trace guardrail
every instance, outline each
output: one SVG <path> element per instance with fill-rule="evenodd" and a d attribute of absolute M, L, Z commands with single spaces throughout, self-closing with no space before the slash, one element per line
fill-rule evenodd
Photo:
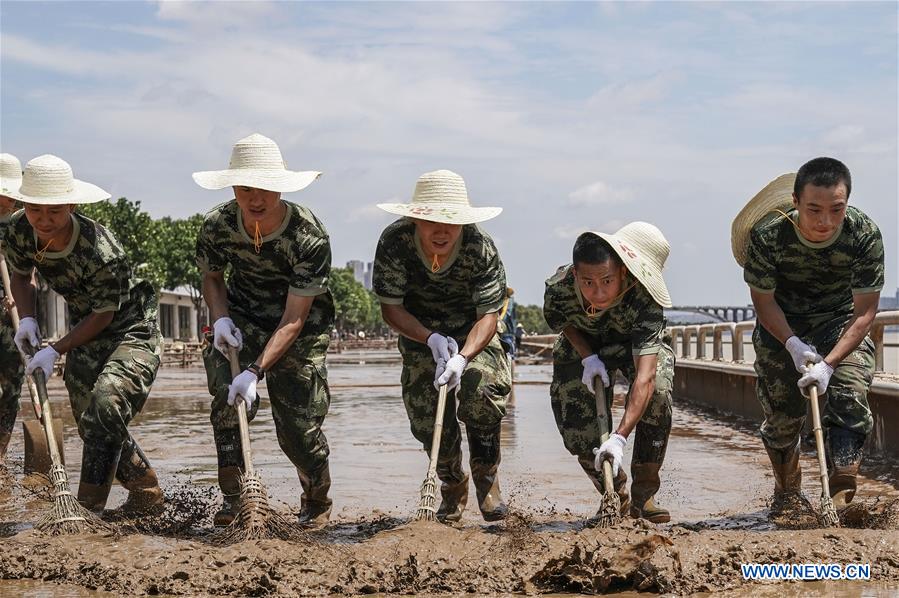
<path fill-rule="evenodd" d="M 711 361 L 745 363 L 745 333 L 753 331 L 755 324 L 755 320 L 736 323 L 721 323 L 698 325 L 674 326 L 666 328 L 671 336 L 671 343 L 677 357 Z M 884 348 L 898 346 L 899 343 L 884 343 L 884 327 L 899 325 L 899 311 L 885 311 L 877 314 L 871 328 L 870 334 L 875 346 L 875 371 L 884 371 Z M 708 338 L 711 334 L 711 355 L 708 354 Z M 730 360 L 725 356 L 730 354 Z"/>

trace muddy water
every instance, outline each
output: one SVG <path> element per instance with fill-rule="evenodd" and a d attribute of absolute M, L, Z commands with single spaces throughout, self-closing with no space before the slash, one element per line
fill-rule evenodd
<path fill-rule="evenodd" d="M 339 518 L 353 519 L 376 512 L 397 516 L 407 516 L 416 507 L 418 490 L 427 468 L 426 456 L 410 433 L 398 386 L 399 368 L 394 365 L 331 365 L 330 372 L 333 399 L 324 429 L 331 445 L 334 513 Z M 678 404 L 658 501 L 671 509 L 673 521 L 706 521 L 725 526 L 762 525 L 765 503 L 773 483 L 761 444 L 751 428 L 734 429 L 733 424 L 716 420 Z M 597 509 L 597 495 L 575 460 L 565 450 L 554 423 L 546 383 L 552 375 L 548 366 L 519 366 L 514 399 L 503 425 L 501 477 L 508 500 L 518 509 L 569 513 L 582 518 Z M 202 370 L 165 369 L 161 372 L 145 408 L 130 428 L 159 474 L 163 485 L 191 481 L 203 485 L 215 485 L 216 460 L 208 414 L 209 397 Z M 300 491 L 295 471 L 278 447 L 268 401 L 264 400 L 251 430 L 254 461 L 275 500 L 298 509 Z M 56 415 L 64 420 L 67 467 L 72 483 L 78 483 L 81 444 L 59 378 L 53 378 L 50 388 Z M 860 496 L 899 496 L 899 466 L 869 466 L 858 490 Z M 813 452 L 803 458 L 806 492 L 813 497 L 818 495 Z M 0 505 L 1 518 L 27 520 L 20 501 Z M 21 458 L 22 438 L 17 432 L 9 449 L 13 460 Z M 125 491 L 116 485 L 110 498 L 110 508 L 124 501 Z M 470 507 L 465 517 L 473 523 L 481 519 Z M 613 409 L 616 422 L 623 410 L 619 400 Z M 19 418 L 34 417 L 26 403 Z M 468 505 L 474 506 L 473 488 Z"/>
<path fill-rule="evenodd" d="M 899 593 L 898 539 L 895 531 L 842 530 L 838 544 L 826 530 L 778 531 L 767 520 L 766 502 L 773 484 L 762 446 L 750 424 L 716 419 L 678 404 L 658 501 L 671 510 L 674 525 L 663 526 L 658 533 L 629 521 L 612 531 L 584 530 L 580 523 L 598 507 L 598 496 L 574 459 L 565 451 L 554 423 L 548 397 L 549 366 L 518 366 L 515 396 L 503 425 L 501 474 L 507 501 L 526 518 L 521 525 L 483 526 L 472 494 L 461 531 L 442 527 L 389 529 L 411 516 L 427 466 L 426 456 L 411 435 L 399 391 L 399 366 L 391 363 L 339 364 L 329 367 L 333 401 L 325 427 L 331 446 L 335 525 L 322 538 L 352 550 L 353 568 L 341 560 L 325 561 L 321 569 L 301 567 L 310 551 L 276 542 L 248 550 L 249 562 L 240 550 L 213 548 L 190 539 L 132 536 L 123 541 L 89 540 L 75 550 L 64 541 L 43 543 L 28 530 L 44 504 L 7 480 L 0 481 L 0 543 L 9 542 L 17 560 L 0 563 L 6 577 L 41 577 L 125 594 L 149 591 L 168 593 L 217 593 L 222 571 L 230 593 L 245 594 L 258 587 L 250 562 L 270 568 L 277 592 L 294 593 L 298 587 L 319 587 L 319 591 L 362 592 L 402 592 L 529 591 L 521 571 L 529 571 L 540 592 L 583 589 L 583 579 L 569 572 L 586 570 L 588 579 L 614 580 L 616 551 L 645 539 L 661 546 L 652 558 L 663 581 L 643 589 L 687 592 L 728 589 L 739 592 L 740 582 L 733 579 L 734 562 L 878 562 L 882 576 L 871 583 L 846 586 L 848 596 L 861 586 L 874 595 Z M 162 485 L 170 494 L 189 483 L 207 490 L 210 515 L 215 506 L 215 455 L 208 415 L 208 395 L 202 370 L 162 370 L 146 407 L 130 428 L 161 476 Z M 295 511 L 299 504 L 299 486 L 295 472 L 278 447 L 267 400 L 251 426 L 254 461 L 277 506 Z M 863 470 L 858 499 L 899 498 L 899 465 L 869 461 Z M 50 385 L 56 414 L 65 421 L 67 467 L 73 487 L 77 483 L 81 445 L 58 377 Z M 88 596 L 78 590 L 0 581 L 0 595 Z M 810 451 L 803 458 L 805 492 L 817 504 L 816 461 Z M 10 448 L 14 471 L 21 471 L 22 439 L 18 431 Z M 133 562 L 136 572 L 114 576 L 102 567 Z M 124 490 L 114 487 L 109 507 L 122 503 Z M 596 551 L 590 559 L 570 550 L 579 545 Z M 680 551 L 675 560 L 664 556 L 669 541 Z M 104 584 L 98 585 L 92 569 L 107 571 Z M 195 522 L 197 533 L 209 528 L 209 518 Z M 187 555 L 174 570 L 170 555 Z M 34 417 L 26 404 L 19 417 Z M 275 559 L 271 555 L 289 555 L 297 561 Z M 746 546 L 747 553 L 734 553 L 734 546 Z M 816 585 L 788 586 L 817 591 Z M 622 406 L 616 403 L 614 417 L 620 418 Z M 347 569 L 357 577 L 337 576 Z M 59 571 L 59 560 L 72 563 Z"/>

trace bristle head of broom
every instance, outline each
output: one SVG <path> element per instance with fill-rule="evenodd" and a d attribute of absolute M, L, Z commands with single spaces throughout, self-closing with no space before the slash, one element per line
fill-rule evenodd
<path fill-rule="evenodd" d="M 421 487 L 419 504 L 416 510 L 415 521 L 425 520 L 430 521 L 435 521 L 437 509 L 436 502 L 437 482 L 436 478 L 429 476 L 423 483 Z"/>
<path fill-rule="evenodd" d="M 822 526 L 830 528 L 840 527 L 840 521 L 832 500 L 829 496 L 822 493 L 820 505 L 820 513 L 819 518 L 821 522 Z"/>
<path fill-rule="evenodd" d="M 226 545 L 252 540 L 273 539 L 312 543 L 310 536 L 295 524 L 269 506 L 267 491 L 260 478 L 254 475 L 243 475 L 240 480 L 241 488 L 240 507 L 234 520 L 228 527 L 212 535 L 212 541 L 217 544 Z"/>
<path fill-rule="evenodd" d="M 86 533 L 114 533 L 114 528 L 102 520 L 92 512 L 81 505 L 69 489 L 67 476 L 64 467 L 60 464 L 56 464 L 51 467 L 49 476 L 53 486 L 51 508 L 34 527 L 40 532 L 51 536 Z"/>

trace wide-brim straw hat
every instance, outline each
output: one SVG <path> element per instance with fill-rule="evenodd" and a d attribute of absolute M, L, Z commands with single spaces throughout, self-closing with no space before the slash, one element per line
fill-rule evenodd
<path fill-rule="evenodd" d="M 22 179 L 22 170 L 20 161 L 14 155 L 6 153 L 0 153 L 0 195 L 6 195 L 18 191 L 21 185 Z"/>
<path fill-rule="evenodd" d="M 192 176 L 196 183 L 205 189 L 216 190 L 234 186 L 244 186 L 278 192 L 293 192 L 301 190 L 317 179 L 322 174 L 317 171 L 294 171 L 288 170 L 278 145 L 271 139 L 260 134 L 255 133 L 238 141 L 233 147 L 228 169 L 223 170 L 195 172 Z"/>
<path fill-rule="evenodd" d="M 731 229 L 731 241 L 733 255 L 739 265 L 744 266 L 748 247 L 750 232 L 758 222 L 768 214 L 779 211 L 785 212 L 793 207 L 792 197 L 796 173 L 787 173 L 779 176 L 770 182 L 750 200 L 738 214 L 733 221 Z"/>
<path fill-rule="evenodd" d="M 46 154 L 32 159 L 26 164 L 19 190 L 2 194 L 25 203 L 40 205 L 86 204 L 99 202 L 111 198 L 110 194 L 98 186 L 74 178 L 71 166 L 65 161 L 54 155 Z"/>
<path fill-rule="evenodd" d="M 607 241 L 622 261 L 628 270 L 649 293 L 657 303 L 663 307 L 672 307 L 671 298 L 662 274 L 666 262 L 670 252 L 670 244 L 660 230 L 655 225 L 638 221 L 627 224 L 614 233 L 591 232 Z"/>
<path fill-rule="evenodd" d="M 448 170 L 438 170 L 422 174 L 417 181 L 411 203 L 379 203 L 377 207 L 392 214 L 441 223 L 465 225 L 481 222 L 494 218 L 502 212 L 501 207 L 475 207 L 471 205 L 463 178 L 456 173 Z"/>

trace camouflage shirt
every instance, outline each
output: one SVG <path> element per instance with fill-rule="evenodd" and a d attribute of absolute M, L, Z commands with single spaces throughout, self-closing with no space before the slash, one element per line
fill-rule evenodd
<path fill-rule="evenodd" d="M 573 265 L 559 267 L 555 275 L 546 280 L 543 311 L 546 321 L 555 332 L 560 332 L 570 325 L 582 332 L 592 347 L 608 367 L 624 366 L 632 362 L 633 356 L 655 354 L 660 350 L 665 322 L 663 308 L 656 302 L 645 288 L 628 275 L 624 283 L 624 288 L 631 287 L 624 295 L 608 308 L 591 317 L 586 312 L 586 305 L 576 284 Z M 581 357 L 564 335 L 560 335 L 554 347 L 554 358 L 560 362 L 580 361 Z"/>
<path fill-rule="evenodd" d="M 389 225 L 382 233 L 378 243 L 373 269 L 373 289 L 382 303 L 402 305 L 427 328 L 463 339 L 483 314 L 501 311 L 506 297 L 506 279 L 504 267 L 491 237 L 475 224 L 464 225 L 456 246 L 438 272 L 432 272 L 431 261 L 422 251 L 414 223 L 411 219 L 402 218 Z"/>
<path fill-rule="evenodd" d="M 884 250 L 881 234 L 875 223 L 856 207 L 848 206 L 841 229 L 829 240 L 815 244 L 805 240 L 788 220 L 779 214 L 767 215 L 752 229 L 744 269 L 744 279 L 752 289 L 764 293 L 774 293 L 775 299 L 789 321 L 804 322 L 817 322 L 850 317 L 853 311 L 853 295 L 879 291 L 884 286 Z M 787 214 L 795 221 L 798 217 L 797 212 L 793 210 Z"/>
<path fill-rule="evenodd" d="M 315 297 L 299 338 L 304 339 L 330 333 L 335 317 L 333 299 L 328 287 L 331 264 L 331 249 L 328 235 L 323 225 L 309 209 L 286 201 L 287 211 L 282 226 L 263 238 L 260 251 L 256 253 L 252 236 L 245 229 L 240 209 L 236 201 L 232 200 L 215 207 L 207 213 L 197 239 L 196 260 L 201 272 L 223 272 L 230 266 L 227 276 L 227 292 L 230 311 L 236 311 L 265 330 L 275 331 L 284 313 L 288 294 Z"/>
<path fill-rule="evenodd" d="M 7 234 L 5 249 L 10 267 L 20 274 L 29 275 L 34 268 L 49 286 L 67 301 L 70 326 L 75 326 L 91 313 L 115 312 L 112 322 L 98 336 L 105 338 L 119 338 L 131 331 L 157 330 L 157 298 L 154 290 L 148 282 L 135 277 L 123 248 L 108 229 L 77 212 L 72 214 L 74 230 L 68 246 L 60 252 L 46 252 L 40 262 L 36 258 L 39 243 L 35 232 L 22 211 L 13 214 Z"/>

